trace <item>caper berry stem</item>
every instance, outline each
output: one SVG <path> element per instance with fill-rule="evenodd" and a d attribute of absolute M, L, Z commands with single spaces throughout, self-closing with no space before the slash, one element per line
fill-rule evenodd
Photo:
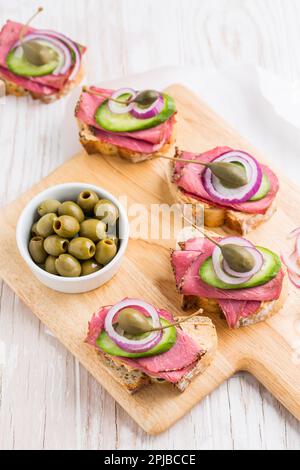
<path fill-rule="evenodd" d="M 83 92 L 85 92 L 99 96 L 104 97 L 105 97 L 111 101 L 115 102 L 116 103 L 124 105 L 128 105 L 132 103 L 138 103 L 142 105 L 143 105 L 142 100 L 141 101 L 138 97 L 139 94 L 126 100 L 120 100 L 115 98 L 109 97 L 107 97 L 107 95 L 97 91 L 91 89 L 85 86 L 82 87 Z M 151 102 L 151 100 L 149 104 L 153 104 Z"/>
<path fill-rule="evenodd" d="M 202 162 L 198 160 L 194 159 L 183 159 L 178 157 L 174 158 L 170 156 L 166 155 L 157 155 L 157 158 L 162 158 L 174 161 L 175 162 L 181 162 L 186 164 L 191 163 L 200 165 L 210 169 L 213 174 L 218 178 L 225 187 L 239 188 L 247 184 L 248 180 L 245 171 L 243 167 L 239 167 L 233 163 L 229 162 Z"/>
<path fill-rule="evenodd" d="M 241 246 L 234 244 L 221 245 L 203 231 L 183 214 L 182 213 L 183 218 L 193 226 L 197 230 L 203 235 L 220 249 L 223 256 L 230 268 L 238 272 L 247 272 L 251 270 L 254 266 L 255 261 L 252 255 L 247 251 L 246 247 Z M 229 251 L 228 249 L 230 245 L 234 250 L 234 254 L 232 249 Z"/>
<path fill-rule="evenodd" d="M 37 11 L 32 15 L 29 19 L 22 27 L 20 32 L 19 39 L 22 45 L 23 45 L 24 36 L 30 24 L 44 9 L 43 7 L 38 7 Z"/>
<path fill-rule="evenodd" d="M 84 86 L 82 87 L 82 91 L 87 93 L 95 95 L 109 99 L 111 101 L 116 102 L 116 103 L 125 105 L 130 104 L 133 100 L 131 99 L 123 101 L 121 100 L 116 99 L 106 96 L 108 95 L 94 90 L 92 90 L 88 87 Z"/>
<path fill-rule="evenodd" d="M 200 316 L 203 312 L 203 310 L 201 307 L 199 310 L 192 314 L 182 319 L 168 325 L 162 326 L 163 327 L 152 328 L 147 331 L 144 332 L 144 333 L 160 331 L 164 330 L 168 328 L 177 326 L 183 323 L 200 314 Z"/>

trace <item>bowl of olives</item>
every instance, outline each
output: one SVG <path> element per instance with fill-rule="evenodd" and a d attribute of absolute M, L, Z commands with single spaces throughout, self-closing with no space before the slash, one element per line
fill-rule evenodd
<path fill-rule="evenodd" d="M 17 243 L 20 253 L 34 275 L 49 288 L 66 293 L 78 293 L 85 292 L 95 289 L 111 279 L 116 273 L 119 268 L 127 246 L 129 234 L 129 225 L 126 211 L 114 196 L 101 188 L 93 185 L 81 183 L 67 183 L 48 188 L 34 197 L 24 209 L 18 221 L 17 228 Z"/>

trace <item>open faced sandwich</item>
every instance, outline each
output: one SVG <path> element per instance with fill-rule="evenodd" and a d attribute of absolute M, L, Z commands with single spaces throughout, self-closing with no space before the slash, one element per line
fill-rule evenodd
<path fill-rule="evenodd" d="M 88 88 L 84 87 L 76 108 L 75 113 L 79 127 L 79 140 L 89 155 L 97 153 L 106 156 L 119 156 L 135 163 L 155 157 L 168 152 L 174 140 L 174 134 L 176 107 L 173 98 L 169 95 L 152 90 L 146 90 L 138 92 L 130 88 L 123 88 L 115 91 L 93 87 Z"/>
<path fill-rule="evenodd" d="M 227 147 L 218 147 L 212 150 L 199 154 L 191 153 L 177 150 L 174 158 L 169 165 L 168 180 L 170 189 L 176 202 L 192 204 L 195 210 L 201 203 L 204 213 L 204 224 L 208 227 L 217 227 L 222 226 L 242 235 L 246 234 L 269 219 L 274 213 L 276 209 L 276 195 L 279 189 L 279 183 L 277 177 L 269 167 L 258 162 L 254 157 L 243 151 L 237 151 Z M 184 159 L 192 162 L 184 164 Z"/>
<path fill-rule="evenodd" d="M 175 277 L 178 291 L 183 295 L 183 309 L 201 306 L 206 314 L 218 314 L 225 318 L 230 328 L 236 328 L 249 325 L 265 320 L 277 312 L 283 305 L 286 295 L 286 289 L 284 285 L 284 275 L 279 257 L 269 249 L 259 246 L 255 246 L 249 241 L 240 237 L 227 237 L 225 238 L 193 238 L 180 244 L 180 250 L 173 251 L 171 255 L 171 262 Z"/>
<path fill-rule="evenodd" d="M 112 306 L 102 307 L 93 317 L 90 322 L 86 342 L 96 348 L 106 365 L 109 372 L 128 392 L 133 393 L 154 382 L 166 382 L 175 385 L 181 392 L 185 390 L 195 376 L 203 372 L 208 367 L 212 360 L 217 347 L 217 337 L 214 325 L 210 319 L 196 314 L 190 317 L 183 317 L 175 322 L 172 314 L 162 309 L 158 309 L 141 300 L 127 298 Z"/>
<path fill-rule="evenodd" d="M 48 30 L 41 30 L 30 27 L 29 22 L 37 15 L 34 15 L 28 23 L 24 25 L 10 20 L 4 25 L 0 33 L 0 81 L 3 94 L 19 96 L 31 95 L 34 99 L 38 99 L 45 103 L 49 103 L 58 99 L 69 92 L 74 86 L 78 85 L 83 77 L 82 57 L 86 49 L 60 33 Z"/>

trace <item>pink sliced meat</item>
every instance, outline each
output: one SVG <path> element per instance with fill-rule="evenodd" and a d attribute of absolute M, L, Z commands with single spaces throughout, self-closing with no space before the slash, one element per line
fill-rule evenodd
<path fill-rule="evenodd" d="M 173 116 L 165 122 L 159 125 L 149 129 L 131 132 L 113 132 L 107 131 L 99 126 L 94 117 L 99 106 L 112 94 L 114 90 L 104 89 L 95 87 L 91 87 L 92 90 L 106 95 L 102 97 L 84 91 L 81 96 L 75 112 L 76 117 L 86 124 L 92 127 L 95 136 L 100 140 L 138 153 L 149 154 L 158 151 L 164 144 L 168 142 L 172 134 L 173 127 L 175 120 Z"/>
<path fill-rule="evenodd" d="M 120 358 L 124 364 L 141 371 L 148 375 L 166 380 L 173 383 L 178 382 L 187 372 L 193 368 L 203 353 L 190 336 L 178 328 L 176 342 L 170 350 L 164 353 L 151 357 L 135 359 L 127 358 Z M 86 342 L 91 345 L 97 347 L 96 341 L 104 327 L 104 323 L 106 315 L 110 307 L 102 307 L 98 313 L 93 316 L 89 324 L 88 337 L 87 335 Z M 158 309 L 158 314 L 169 321 L 173 320 L 172 314 L 162 309 Z"/>
<path fill-rule="evenodd" d="M 230 328 L 234 328 L 240 318 L 246 318 L 254 314 L 259 310 L 261 305 L 261 301 L 255 301 L 243 300 L 245 301 L 219 299 L 218 303 L 222 310 L 226 318 L 228 324 Z"/>
<path fill-rule="evenodd" d="M 22 77 L 14 74 L 7 69 L 6 59 L 9 52 L 18 41 L 21 29 L 23 25 L 19 23 L 11 21 L 8 21 L 3 27 L 0 33 L 0 71 L 3 76 L 28 90 L 38 94 L 49 95 L 53 94 L 62 89 L 68 80 L 72 70 L 72 68 L 64 74 L 53 75 L 53 74 L 40 77 Z M 38 33 L 40 30 L 30 27 L 29 27 L 25 36 L 32 33 Z M 85 48 L 81 48 L 81 53 L 85 53 Z"/>
<path fill-rule="evenodd" d="M 101 131 L 99 138 L 105 137 L 105 134 L 122 137 L 130 137 L 131 139 L 140 140 L 143 142 L 151 144 L 161 144 L 162 141 L 167 141 L 171 135 L 174 119 L 171 118 L 162 124 L 148 129 L 132 132 L 106 132 L 95 120 L 95 115 L 98 108 L 114 91 L 103 88 L 91 87 L 91 89 L 106 96 L 91 95 L 93 94 L 85 92 L 81 93 L 80 101 L 75 113 L 76 117 L 89 126 L 91 126 Z"/>
<path fill-rule="evenodd" d="M 240 289 L 228 289 L 230 290 L 216 288 L 205 283 L 199 276 L 199 270 L 204 261 L 211 256 L 215 245 L 209 240 L 201 238 L 195 238 L 187 241 L 183 244 L 183 251 L 173 251 L 171 255 L 171 264 L 174 272 L 177 288 L 181 294 L 197 296 L 207 298 L 217 299 L 230 327 L 234 326 L 240 317 L 246 317 L 250 316 L 258 311 L 262 301 L 272 301 L 278 299 L 281 293 L 284 274 L 282 270 L 278 273 L 276 277 L 263 285 L 255 287 Z"/>
<path fill-rule="evenodd" d="M 161 149 L 171 136 L 172 132 L 172 123 L 168 121 L 168 124 L 165 128 L 165 134 L 161 141 L 157 144 L 153 144 L 135 137 L 133 132 L 131 136 L 125 136 L 118 133 L 114 133 L 97 129 L 94 129 L 94 135 L 100 140 L 107 143 L 136 152 L 144 154 L 150 154 L 157 151 Z"/>
<path fill-rule="evenodd" d="M 247 213 L 264 214 L 271 204 L 275 197 L 279 189 L 279 183 L 277 178 L 270 168 L 265 165 L 261 164 L 262 171 L 266 174 L 270 182 L 270 189 L 267 195 L 262 199 L 258 201 L 252 201 L 241 203 L 225 203 L 222 205 L 215 201 L 210 194 L 209 195 L 203 185 L 202 179 L 205 168 L 193 163 L 187 164 L 177 162 L 174 169 L 173 180 L 186 194 L 198 200 L 209 204 L 213 203 L 217 207 L 223 207 L 225 206 L 235 210 Z M 205 162 L 210 162 L 225 153 L 232 150 L 230 147 L 218 147 L 202 154 L 196 154 L 185 152 L 181 153 L 180 158 L 187 159 L 193 159 Z"/>
<path fill-rule="evenodd" d="M 7 69 L 0 66 L 0 77 L 6 78 L 8 80 L 13 82 L 27 90 L 31 92 L 39 95 L 43 95 L 48 96 L 57 93 L 57 89 L 42 84 L 35 81 L 29 80 L 28 78 L 17 76 L 11 72 Z"/>

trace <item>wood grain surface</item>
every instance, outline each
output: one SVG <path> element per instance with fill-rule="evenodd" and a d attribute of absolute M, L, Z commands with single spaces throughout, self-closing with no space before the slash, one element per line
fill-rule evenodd
<path fill-rule="evenodd" d="M 138 202 L 150 211 L 152 204 L 171 202 L 168 192 L 166 177 L 167 162 L 156 160 L 136 165 L 114 158 L 102 158 L 81 153 L 64 164 L 2 212 L 1 221 L 2 231 L 0 237 L 0 275 L 49 329 L 76 357 L 138 424 L 148 433 L 157 434 L 165 431 L 202 399 L 236 372 L 242 370 L 250 371 L 300 420 L 300 369 L 292 360 L 293 351 L 292 344 L 296 337 L 294 325 L 300 318 L 296 308 L 297 293 L 291 288 L 283 309 L 277 316 L 262 324 L 234 331 L 229 330 L 221 319 L 213 317 L 219 335 L 219 348 L 214 362 L 204 374 L 196 378 L 182 395 L 168 385 L 156 385 L 131 397 L 114 380 L 108 368 L 100 359 L 97 353 L 84 343 L 88 322 L 92 314 L 101 305 L 112 304 L 126 296 L 140 298 L 178 314 L 180 310 L 180 296 L 176 295 L 173 275 L 170 265 L 170 248 L 175 248 L 176 240 L 132 239 L 121 269 L 117 276 L 104 286 L 90 293 L 75 295 L 60 294 L 46 288 L 38 283 L 23 262 L 18 252 L 14 238 L 16 222 L 20 211 L 35 194 L 51 185 L 71 181 L 91 182 L 110 191 L 120 198 L 127 196 L 129 215 L 131 205 Z M 233 131 L 190 91 L 178 84 L 166 89 L 175 99 L 178 111 L 177 122 L 177 143 L 179 147 L 192 151 L 209 149 L 221 142 L 234 148 L 242 148 L 264 161 L 254 149 Z M 281 178 L 281 191 L 278 201 L 278 209 L 272 220 L 260 228 L 251 236 L 252 240 L 279 252 L 285 242 L 286 231 L 292 229 L 294 222 L 294 209 L 300 202 L 297 188 L 288 180 Z M 152 224 L 158 223 L 151 219 Z"/>
<path fill-rule="evenodd" d="M 300 425 L 254 378 L 246 374 L 238 374 L 225 383 L 169 431 L 158 437 L 148 437 L 77 362 L 56 339 L 46 334 L 39 322 L 6 284 L 2 283 L 0 311 L 0 448 L 72 448 L 95 449 L 135 448 L 236 449 L 299 449 Z M 187 5 L 186 0 L 96 0 L 50 0 L 39 2 L 28 0 L 0 0 L 0 18 L 1 24 L 8 18 L 26 20 L 29 12 L 42 2 L 48 13 L 39 19 L 39 26 L 59 29 L 89 45 L 89 60 L 87 68 L 87 82 L 106 80 L 164 65 L 199 65 L 215 68 L 229 64 L 245 62 L 260 65 L 286 78 L 295 80 L 300 78 L 299 31 L 300 7 L 298 0 L 189 0 Z M 67 105 L 66 99 L 54 105 L 49 109 L 31 101 L 11 98 L 4 107 L 0 105 L 0 140 L 1 144 L 0 201 L 2 205 L 10 202 L 68 158 L 71 150 L 65 148 L 65 135 L 62 121 Z M 294 344 L 295 361 L 299 356 L 300 345 L 298 340 Z"/>

